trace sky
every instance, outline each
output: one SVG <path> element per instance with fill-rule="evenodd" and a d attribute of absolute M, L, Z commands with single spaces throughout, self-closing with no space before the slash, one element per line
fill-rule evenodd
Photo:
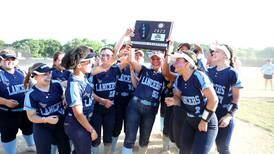
<path fill-rule="evenodd" d="M 104 0 L 69 0 L 65 1 L 61 0 L 0 0 L 0 39 L 7 43 L 11 43 L 17 40 L 28 38 L 39 39 L 55 39 L 64 44 L 68 41 L 74 38 L 86 38 L 96 40 L 109 39 L 107 40 L 115 41 L 119 39 L 125 31 L 127 27 L 133 27 L 136 20 L 174 21 L 172 32 L 172 39 L 180 42 L 199 43 L 209 44 L 216 41 L 227 43 L 235 47 L 241 47 L 245 48 L 250 47 L 260 49 L 270 46 L 274 46 L 274 9 L 271 0 L 190 0 L 192 1 L 180 0 Z"/>

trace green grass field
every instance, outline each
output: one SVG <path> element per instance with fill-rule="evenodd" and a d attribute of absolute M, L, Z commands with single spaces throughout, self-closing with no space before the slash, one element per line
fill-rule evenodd
<path fill-rule="evenodd" d="M 260 72 L 259 68 L 243 68 L 241 72 L 241 78 L 243 82 L 244 89 L 242 91 L 241 101 L 240 102 L 239 109 L 237 112 L 236 117 L 242 120 L 263 128 L 274 133 L 274 91 L 269 89 L 271 88 L 269 86 L 268 90 L 264 90 L 264 78 L 263 80 L 262 75 Z"/>
<path fill-rule="evenodd" d="M 243 100 L 239 103 L 241 103 L 239 110 L 237 113 L 236 117 L 240 119 L 251 123 L 255 125 L 263 128 L 274 133 L 274 101 L 269 102 L 269 101 L 262 99 L 259 100 L 255 99 L 245 99 L 247 100 Z"/>

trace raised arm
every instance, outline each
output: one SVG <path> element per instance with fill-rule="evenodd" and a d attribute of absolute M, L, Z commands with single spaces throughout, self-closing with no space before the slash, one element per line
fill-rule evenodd
<path fill-rule="evenodd" d="M 133 65 L 130 65 L 130 69 L 131 81 L 134 88 L 136 88 L 139 81 L 140 80 L 136 75 L 132 66 Z"/>
<path fill-rule="evenodd" d="M 173 51 L 174 48 L 173 43 L 172 41 L 169 41 L 169 47 L 167 51 L 165 51 L 165 57 L 162 68 L 162 73 L 164 76 L 166 80 L 170 81 L 174 81 L 176 79 L 176 75 L 175 75 L 172 73 L 171 72 L 169 66 L 169 64 L 171 60 L 170 58 L 171 58 L 170 56 Z"/>
<path fill-rule="evenodd" d="M 135 52 L 134 49 L 131 49 L 130 53 L 129 51 L 129 57 L 128 58 L 129 62 L 132 66 L 133 70 L 137 73 L 139 73 L 141 71 L 142 67 L 142 65 L 138 63 L 135 59 L 134 54 L 135 56 Z"/>
<path fill-rule="evenodd" d="M 113 58 L 113 62 L 115 62 L 117 60 L 119 52 L 121 49 L 123 45 L 125 40 L 127 39 L 125 38 L 129 38 L 129 37 L 134 35 L 133 32 L 134 31 L 130 28 L 127 28 L 126 32 L 124 33 L 120 39 L 119 39 L 114 48 Z"/>

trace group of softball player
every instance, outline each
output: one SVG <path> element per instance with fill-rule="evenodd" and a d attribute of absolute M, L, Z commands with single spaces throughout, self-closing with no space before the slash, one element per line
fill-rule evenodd
<path fill-rule="evenodd" d="M 79 154 L 95 154 L 100 153 L 99 146 L 103 141 L 103 153 L 109 154 L 114 153 L 132 154 L 139 129 L 139 153 L 147 153 L 149 141 L 157 112 L 161 103 L 162 138 L 163 148 L 161 153 L 168 153 L 171 141 L 175 143 L 180 153 L 207 154 L 216 142 L 218 152 L 222 154 L 230 153 L 230 143 L 234 125 L 234 115 L 237 110 L 242 85 L 237 72 L 233 67 L 233 50 L 226 44 L 217 44 L 211 46 L 209 54 L 210 64 L 207 64 L 201 48 L 196 44 L 191 52 L 191 45 L 183 42 L 174 53 L 171 40 L 167 51 L 152 51 L 147 53 L 151 66 L 144 66 L 144 51 L 132 48 L 130 43 L 125 43 L 125 38 L 131 38 L 133 31 L 128 28 L 126 32 L 113 48 L 107 47 L 100 48 L 98 58 L 91 48 L 84 46 L 80 46 L 65 52 L 56 52 L 53 58 L 53 66 L 50 67 L 43 63 L 36 63 L 32 65 L 26 74 L 17 67 L 18 60 L 14 51 L 10 50 L 1 50 L 0 83 L 0 124 L 1 140 L 4 150 L 8 154 L 16 154 L 16 134 L 20 128 L 28 146 L 28 150 L 35 151 L 39 154 L 46 154 L 55 153 L 53 149 L 57 147 L 60 154 L 74 153 Z M 118 151 L 116 145 L 122 129 L 125 135 L 122 149 Z"/>

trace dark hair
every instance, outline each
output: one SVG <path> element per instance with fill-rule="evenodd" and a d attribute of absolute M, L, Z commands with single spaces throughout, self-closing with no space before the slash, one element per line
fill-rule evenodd
<path fill-rule="evenodd" d="M 61 51 L 58 51 L 54 53 L 53 57 L 53 66 L 51 66 L 57 68 L 57 67 L 54 63 L 57 59 L 58 59 L 59 55 L 65 54 L 65 53 Z"/>
<path fill-rule="evenodd" d="M 61 66 L 62 66 L 67 69 L 75 69 L 78 64 L 79 64 L 81 59 L 85 58 L 90 52 L 91 54 L 91 52 L 90 48 L 89 48 L 85 46 L 80 46 L 71 50 L 66 53 L 62 60 Z"/>
<path fill-rule="evenodd" d="M 182 43 L 178 46 L 177 51 L 178 51 L 184 46 L 188 48 L 189 51 L 191 47 L 192 46 L 188 43 Z"/>
<path fill-rule="evenodd" d="M 229 65 L 234 68 L 234 62 L 233 57 L 234 59 L 234 53 L 232 48 L 226 44 L 223 44 L 228 50 L 230 53 L 230 60 L 229 58 L 230 64 Z"/>
<path fill-rule="evenodd" d="M 32 76 L 34 70 L 35 70 L 41 66 L 46 64 L 42 63 L 36 63 L 34 64 L 30 67 L 28 68 L 28 72 L 24 80 L 24 88 L 27 89 L 29 84 L 30 77 Z"/>
<path fill-rule="evenodd" d="M 100 53 L 105 50 L 109 50 L 113 52 L 111 53 L 114 53 L 114 51 L 113 47 L 109 46 L 105 46 L 100 49 Z"/>

